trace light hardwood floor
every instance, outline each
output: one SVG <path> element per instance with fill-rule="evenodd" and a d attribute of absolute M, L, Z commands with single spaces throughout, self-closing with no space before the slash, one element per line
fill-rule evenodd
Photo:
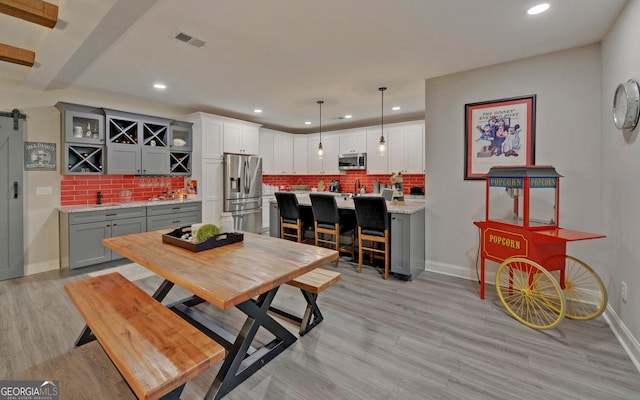
<path fill-rule="evenodd" d="M 356 265 L 341 259 L 339 270 L 344 273 L 342 280 L 321 294 L 318 302 L 326 320 L 230 393 L 225 399 L 315 400 L 320 399 L 492 399 L 598 399 L 640 399 L 640 375 L 602 318 L 584 322 L 565 320 L 554 330 L 534 331 L 511 319 L 489 286 L 487 300 L 480 301 L 476 282 L 425 272 L 414 281 L 384 280 L 376 269 L 364 267 L 362 275 L 356 273 Z M 72 345 L 84 324 L 82 319 L 64 292 L 62 284 L 88 275 L 67 276 L 66 271 L 53 271 L 0 283 L 0 380 L 60 380 L 60 399 L 131 399 L 135 398 L 97 342 L 76 348 Z M 220 363 L 187 384 L 182 400 L 203 398 L 218 369 Z M 275 299 L 279 306 L 300 312 L 304 310 L 304 301 L 297 288 L 283 287 Z M 244 319 L 236 309 L 223 313 L 212 307 L 203 308 L 231 329 L 238 329 Z M 162 281 L 158 276 L 147 276 L 144 269 L 135 282 L 151 293 Z M 285 326 L 297 336 L 298 327 L 284 320 Z M 268 332 L 257 336 L 260 341 L 270 341 Z M 179 290 L 171 293 L 167 301 L 182 295 Z"/>

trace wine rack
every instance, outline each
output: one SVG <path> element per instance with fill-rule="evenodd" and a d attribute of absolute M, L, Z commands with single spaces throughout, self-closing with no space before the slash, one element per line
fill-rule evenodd
<path fill-rule="evenodd" d="M 65 165 L 64 174 L 103 174 L 103 161 L 104 151 L 102 146 L 66 144 L 65 147 Z"/>
<path fill-rule="evenodd" d="M 173 175 L 191 175 L 191 153 L 187 152 L 170 152 L 170 173 Z"/>
<path fill-rule="evenodd" d="M 143 145 L 146 146 L 164 147 L 168 147 L 168 125 L 161 125 L 143 122 L 142 124 L 143 136 Z"/>
<path fill-rule="evenodd" d="M 107 133 L 108 143 L 120 144 L 137 145 L 138 143 L 138 122 L 130 120 L 111 118 L 107 118 Z"/>

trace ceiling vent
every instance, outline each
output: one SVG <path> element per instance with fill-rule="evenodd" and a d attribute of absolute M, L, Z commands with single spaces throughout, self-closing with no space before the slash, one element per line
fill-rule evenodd
<path fill-rule="evenodd" d="M 192 37 L 192 36 L 182 32 L 180 32 L 176 34 L 175 39 L 186 43 L 198 48 L 203 48 L 206 44 L 207 43 L 199 39 Z"/>

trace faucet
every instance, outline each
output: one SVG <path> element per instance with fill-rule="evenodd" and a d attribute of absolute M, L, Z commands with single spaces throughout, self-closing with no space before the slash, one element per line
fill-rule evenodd
<path fill-rule="evenodd" d="M 101 204 L 103 196 L 99 190 L 97 193 L 97 203 L 95 204 Z"/>
<path fill-rule="evenodd" d="M 355 179 L 354 188 L 354 194 L 356 194 L 356 196 L 359 192 L 359 188 L 360 190 L 361 186 L 359 178 L 357 178 Z"/>

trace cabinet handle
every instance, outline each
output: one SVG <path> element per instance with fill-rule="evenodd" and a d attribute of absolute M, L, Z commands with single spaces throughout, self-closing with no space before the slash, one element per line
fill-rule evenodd
<path fill-rule="evenodd" d="M 175 220 L 177 221 L 172 221 L 172 223 L 179 223 L 182 221 L 180 220 Z"/>
<path fill-rule="evenodd" d="M 114 213 L 112 214 L 106 214 L 106 216 L 109 216 L 107 217 L 111 216 L 115 216 L 118 214 Z"/>
<path fill-rule="evenodd" d="M 18 182 L 16 181 L 15 180 L 13 184 L 14 190 L 14 194 L 13 198 L 16 199 L 18 198 Z"/>

